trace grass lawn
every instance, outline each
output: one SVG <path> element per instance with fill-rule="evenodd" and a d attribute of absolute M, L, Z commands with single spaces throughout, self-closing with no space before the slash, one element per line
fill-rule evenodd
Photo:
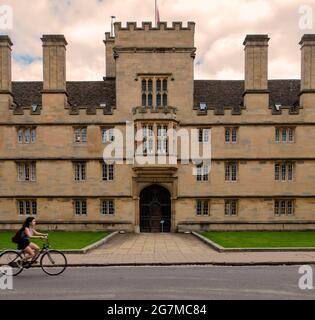
<path fill-rule="evenodd" d="M 105 232 L 49 232 L 49 240 L 51 248 L 56 249 L 81 249 L 100 240 L 109 234 Z M 15 232 L 4 231 L 0 231 L 0 250 L 12 248 L 16 249 L 17 245 L 11 242 L 12 235 L 14 237 Z M 38 244 L 41 248 L 43 241 L 35 239 L 31 241 Z M 44 233 L 46 232 L 40 231 Z"/>
<path fill-rule="evenodd" d="M 216 243 L 225 248 L 291 248 L 300 247 L 304 248 L 315 247 L 315 232 L 271 232 L 263 231 L 261 232 L 201 232 L 202 235 Z"/>

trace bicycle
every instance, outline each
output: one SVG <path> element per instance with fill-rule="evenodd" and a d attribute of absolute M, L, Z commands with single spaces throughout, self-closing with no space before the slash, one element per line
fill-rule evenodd
<path fill-rule="evenodd" d="M 43 245 L 40 251 L 34 256 L 32 260 L 28 262 L 24 262 L 25 254 L 23 250 L 6 250 L 0 254 L 0 267 L 12 267 L 12 275 L 15 276 L 19 275 L 24 269 L 28 269 L 37 264 L 38 259 L 40 258 L 40 266 L 43 271 L 47 274 L 51 276 L 55 276 L 59 275 L 63 273 L 67 267 L 67 259 L 65 255 L 61 252 L 57 250 L 51 250 L 49 242 L 48 237 L 43 237 Z"/>

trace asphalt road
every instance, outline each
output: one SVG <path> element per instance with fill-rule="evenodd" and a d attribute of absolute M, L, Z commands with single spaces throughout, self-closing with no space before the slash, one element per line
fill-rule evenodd
<path fill-rule="evenodd" d="M 315 290 L 299 290 L 298 281 L 301 276 L 298 272 L 299 266 L 255 267 L 216 267 L 212 266 L 198 267 L 186 267 L 118 267 L 96 268 L 69 268 L 63 275 L 56 277 L 50 277 L 44 274 L 40 269 L 24 270 L 22 274 L 14 279 L 14 290 L 0 291 L 0 300 L 7 299 L 42 299 L 46 300 L 53 299 L 63 300 L 74 299 L 84 300 L 95 299 L 107 300 L 114 299 L 120 300 L 125 299 L 144 300 L 142 299 L 156 300 L 199 299 L 203 300 L 232 299 L 250 300 L 255 299 L 315 299 Z M 315 265 L 312 270 L 315 271 Z"/>

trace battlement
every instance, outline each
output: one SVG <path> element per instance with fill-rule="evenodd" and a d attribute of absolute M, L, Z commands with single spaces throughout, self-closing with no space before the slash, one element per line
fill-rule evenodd
<path fill-rule="evenodd" d="M 194 47 L 195 22 L 188 22 L 184 27 L 182 22 L 173 22 L 171 26 L 167 26 L 167 22 L 160 22 L 154 27 L 151 22 L 142 22 L 141 28 L 136 22 L 128 22 L 123 27 L 121 22 L 117 22 L 114 24 L 115 34 L 115 47 L 140 47 L 144 48 L 149 47 L 153 48 L 157 47 L 180 48 L 184 47 L 186 48 L 190 48 Z M 178 32 L 181 32 L 180 37 Z"/>
<path fill-rule="evenodd" d="M 187 27 L 184 27 L 182 22 L 172 22 L 172 26 L 170 28 L 167 24 L 167 22 L 159 22 L 156 27 L 152 26 L 152 22 L 142 22 L 142 26 L 138 27 L 136 22 L 127 22 L 126 27 L 122 27 L 122 26 L 121 22 L 117 22 L 113 25 L 115 26 L 115 31 L 144 31 L 149 31 L 153 30 L 157 31 L 170 30 L 177 30 L 179 31 L 184 30 L 182 31 L 187 30 L 194 31 L 195 29 L 195 23 L 193 22 L 189 22 L 187 23 Z"/>
<path fill-rule="evenodd" d="M 110 42 L 114 42 L 115 41 L 115 37 L 112 37 L 110 32 L 106 32 L 105 34 L 105 38 L 104 43 Z"/>

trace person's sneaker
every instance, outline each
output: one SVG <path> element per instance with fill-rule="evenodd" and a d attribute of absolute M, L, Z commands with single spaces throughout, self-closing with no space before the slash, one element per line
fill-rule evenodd
<path fill-rule="evenodd" d="M 16 261 L 9 263 L 9 266 L 13 268 L 20 268 L 22 265 L 22 261 L 17 261 L 15 262 Z"/>

